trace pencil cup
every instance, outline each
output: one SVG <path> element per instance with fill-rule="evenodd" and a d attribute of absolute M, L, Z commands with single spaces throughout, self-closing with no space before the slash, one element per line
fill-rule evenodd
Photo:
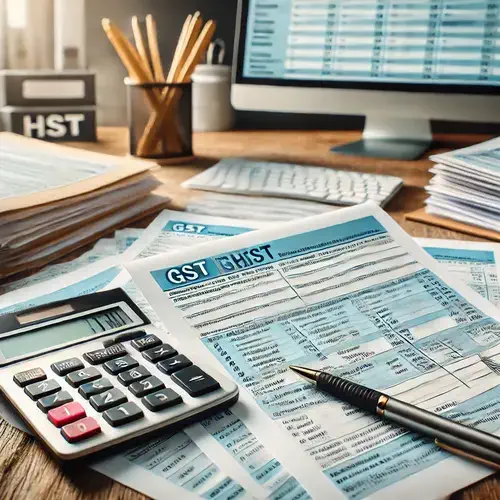
<path fill-rule="evenodd" d="M 192 144 L 192 83 L 180 84 L 157 83 L 155 82 L 139 84 L 127 78 L 125 82 L 127 89 L 130 155 L 160 160 L 179 160 L 193 157 Z M 149 143 L 148 148 L 144 147 L 145 143 Z M 155 140 L 146 141 L 148 137 Z"/>

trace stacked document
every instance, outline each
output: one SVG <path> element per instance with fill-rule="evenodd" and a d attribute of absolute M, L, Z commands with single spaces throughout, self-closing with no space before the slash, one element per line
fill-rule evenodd
<path fill-rule="evenodd" d="M 426 202 L 427 206 L 426 211 L 430 214 L 456 220 L 460 222 L 500 232 L 500 137 L 477 145 L 452 152 L 430 157 L 437 164 L 430 170 L 434 175 L 426 189 L 431 195 Z"/>
<path fill-rule="evenodd" d="M 0 278 L 31 269 L 40 267 L 84 245 L 96 240 L 103 235 L 160 209 L 166 202 L 165 198 L 151 194 L 160 184 L 150 173 L 152 163 L 84 151 L 48 143 L 7 133 L 1 133 L 0 141 Z"/>

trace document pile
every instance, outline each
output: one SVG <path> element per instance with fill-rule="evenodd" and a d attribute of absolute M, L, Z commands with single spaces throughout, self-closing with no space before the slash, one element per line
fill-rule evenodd
<path fill-rule="evenodd" d="M 26 138 L 8 133 L 1 133 L 0 141 L 0 278 L 33 268 L 40 267 L 81 246 L 96 240 L 102 235 L 158 210 L 167 202 L 165 198 L 151 194 L 160 184 L 149 172 L 154 164 L 75 149 Z"/>
<path fill-rule="evenodd" d="M 437 164 L 430 170 L 434 175 L 426 189 L 431 195 L 426 202 L 427 206 L 426 210 L 428 214 L 440 216 L 461 222 L 500 232 L 500 137 L 477 145 L 452 152 L 430 157 Z"/>

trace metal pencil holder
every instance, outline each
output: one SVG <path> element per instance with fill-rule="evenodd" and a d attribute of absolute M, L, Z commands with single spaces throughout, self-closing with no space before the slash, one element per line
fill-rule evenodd
<path fill-rule="evenodd" d="M 155 82 L 139 84 L 126 77 L 125 82 L 127 89 L 130 155 L 160 160 L 179 160 L 193 157 L 192 142 L 192 83 L 179 84 Z M 159 120 L 160 114 L 164 115 L 163 119 Z M 148 142 L 148 147 L 143 146 Z"/>

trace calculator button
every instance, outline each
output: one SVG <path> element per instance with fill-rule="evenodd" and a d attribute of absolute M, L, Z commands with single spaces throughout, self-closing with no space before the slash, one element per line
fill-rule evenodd
<path fill-rule="evenodd" d="M 71 443 L 83 440 L 91 437 L 101 432 L 100 426 L 94 418 L 90 417 L 86 417 L 78 421 L 65 426 L 61 429 L 61 433 L 66 440 Z"/>
<path fill-rule="evenodd" d="M 90 397 L 90 403 L 94 409 L 100 412 L 104 411 L 110 408 L 121 404 L 127 402 L 127 398 L 120 390 L 115 388 L 101 394 Z"/>
<path fill-rule="evenodd" d="M 129 332 L 123 333 L 111 339 L 105 340 L 103 342 L 104 347 L 108 347 L 115 344 L 122 342 L 130 341 L 139 338 L 146 336 L 146 332 L 142 330 L 137 330 L 139 331 Z"/>
<path fill-rule="evenodd" d="M 159 411 L 163 409 L 171 407 L 182 403 L 182 398 L 174 390 L 167 388 L 148 395 L 143 398 L 142 402 L 150 411 L 155 412 Z"/>
<path fill-rule="evenodd" d="M 155 347 L 161 345 L 162 341 L 158 337 L 154 335 L 148 335 L 144 337 L 133 341 L 132 340 L 131 344 L 134 348 L 141 352 L 147 349 Z"/>
<path fill-rule="evenodd" d="M 178 354 L 178 352 L 168 344 L 161 344 L 160 346 L 147 350 L 142 353 L 144 358 L 153 363 L 169 358 Z"/>
<path fill-rule="evenodd" d="M 172 376 L 172 380 L 185 390 L 189 394 L 194 397 L 200 396 L 208 393 L 220 388 L 220 384 L 213 378 L 198 367 L 194 365 L 176 372 Z"/>
<path fill-rule="evenodd" d="M 151 377 L 134 383 L 129 386 L 129 390 L 137 397 L 141 397 L 159 390 L 165 387 L 162 381 L 158 378 L 152 375 Z"/>
<path fill-rule="evenodd" d="M 63 376 L 73 371 L 78 370 L 84 368 L 83 362 L 77 358 L 73 358 L 59 362 L 53 363 L 51 366 L 52 370 L 59 376 Z"/>
<path fill-rule="evenodd" d="M 143 418 L 144 414 L 137 404 L 133 402 L 128 402 L 118 407 L 113 408 L 104 412 L 103 417 L 107 423 L 114 427 L 117 427 L 141 418 Z"/>
<path fill-rule="evenodd" d="M 84 383 L 93 381 L 101 378 L 101 373 L 94 367 L 88 367 L 88 368 L 70 373 L 64 378 L 72 387 L 76 388 Z"/>
<path fill-rule="evenodd" d="M 151 374 L 146 368 L 142 366 L 138 366 L 138 367 L 128 371 L 120 373 L 117 378 L 123 385 L 128 386 L 133 383 L 151 376 Z"/>
<path fill-rule="evenodd" d="M 130 356 L 126 356 L 121 358 L 120 358 L 106 362 L 104 365 L 105 370 L 112 375 L 116 375 L 124 371 L 138 366 L 138 362 Z"/>
<path fill-rule="evenodd" d="M 50 410 L 71 402 L 74 401 L 72 397 L 68 392 L 64 391 L 60 391 L 55 394 L 48 396 L 42 398 L 37 401 L 37 405 L 39 409 L 46 413 Z"/>
<path fill-rule="evenodd" d="M 113 387 L 112 383 L 107 379 L 103 378 L 98 380 L 94 382 L 86 383 L 80 386 L 78 391 L 80 395 L 87 399 L 88 399 L 92 396 L 99 394 L 112 389 Z"/>
<path fill-rule="evenodd" d="M 51 423 L 57 427 L 61 427 L 86 417 L 85 411 L 81 404 L 77 402 L 72 402 L 53 409 L 48 412 L 48 418 Z"/>
<path fill-rule="evenodd" d="M 85 353 L 83 356 L 89 363 L 93 365 L 100 364 L 115 358 L 120 357 L 127 355 L 127 352 L 123 344 L 116 344 L 109 347 L 102 349 Z"/>
<path fill-rule="evenodd" d="M 32 399 L 36 401 L 42 397 L 47 396 L 53 394 L 57 392 L 61 389 L 60 385 L 54 380 L 47 380 L 43 381 L 28 385 L 24 389 L 25 393 Z"/>
<path fill-rule="evenodd" d="M 186 356 L 182 355 L 178 355 L 173 357 L 166 360 L 162 361 L 157 365 L 160 370 L 165 374 L 170 375 L 175 372 L 192 365 L 192 363 Z"/>
<path fill-rule="evenodd" d="M 45 372 L 40 368 L 34 368 L 32 369 L 17 373 L 13 378 L 14 382 L 20 387 L 24 387 L 29 384 L 44 380 L 47 378 Z"/>

